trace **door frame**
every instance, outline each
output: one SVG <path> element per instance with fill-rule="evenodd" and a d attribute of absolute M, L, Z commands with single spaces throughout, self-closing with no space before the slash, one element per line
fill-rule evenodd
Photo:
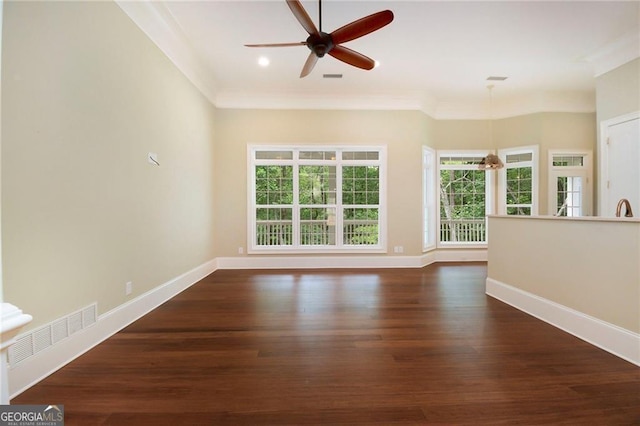
<path fill-rule="evenodd" d="M 557 181 L 557 177 L 583 177 L 584 179 L 582 190 L 582 216 L 589 216 L 593 215 L 593 154 L 591 150 L 554 149 L 548 151 L 548 214 L 552 215 L 556 215 Z M 553 159 L 557 156 L 581 156 L 583 159 L 583 166 L 557 167 L 553 166 Z"/>
<path fill-rule="evenodd" d="M 598 215 L 603 217 L 603 212 L 607 212 L 607 202 L 609 194 L 608 183 L 610 175 L 609 170 L 608 138 L 610 133 L 609 128 L 629 121 L 640 120 L 640 111 L 636 111 L 631 113 L 621 115 L 610 119 L 604 120 L 600 122 L 600 138 L 598 144 Z"/>

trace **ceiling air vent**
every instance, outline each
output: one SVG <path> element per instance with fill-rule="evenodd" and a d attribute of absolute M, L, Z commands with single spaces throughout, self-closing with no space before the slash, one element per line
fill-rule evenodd
<path fill-rule="evenodd" d="M 503 81 L 507 79 L 509 77 L 503 76 L 490 76 L 485 80 L 490 81 Z"/>
<path fill-rule="evenodd" d="M 343 76 L 343 74 L 323 74 L 323 78 L 328 79 L 341 79 Z"/>

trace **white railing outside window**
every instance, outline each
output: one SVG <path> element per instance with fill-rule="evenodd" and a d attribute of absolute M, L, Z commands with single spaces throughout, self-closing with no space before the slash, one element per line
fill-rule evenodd
<path fill-rule="evenodd" d="M 486 241 L 486 219 L 461 219 L 451 220 L 441 219 L 440 226 L 440 240 L 450 242 L 479 242 Z"/>

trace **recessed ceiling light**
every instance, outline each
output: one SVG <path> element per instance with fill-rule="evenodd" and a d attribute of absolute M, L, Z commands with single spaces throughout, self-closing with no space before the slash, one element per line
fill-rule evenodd
<path fill-rule="evenodd" d="M 268 58 L 263 56 L 261 56 L 258 60 L 258 64 L 262 67 L 266 67 L 268 66 L 270 62 Z"/>

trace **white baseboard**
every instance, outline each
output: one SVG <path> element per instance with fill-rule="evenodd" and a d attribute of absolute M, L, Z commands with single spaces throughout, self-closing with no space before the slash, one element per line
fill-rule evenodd
<path fill-rule="evenodd" d="M 173 297 L 210 274 L 217 269 L 217 260 L 211 260 L 163 284 L 100 316 L 95 324 L 70 336 L 57 344 L 32 356 L 13 367 L 9 371 L 9 394 L 11 398 L 16 396 L 108 338 Z"/>
<path fill-rule="evenodd" d="M 421 257 L 417 256 L 277 256 L 251 256 L 218 258 L 219 269 L 305 269 L 348 268 L 418 268 L 423 266 L 421 263 Z"/>
<path fill-rule="evenodd" d="M 431 251 L 418 256 L 399 256 L 395 255 L 365 256 L 281 256 L 277 255 L 269 256 L 250 256 L 218 258 L 218 269 L 307 269 L 340 268 L 419 268 L 427 266 L 435 262 L 482 261 L 487 261 L 487 249 L 459 250 L 441 249 Z"/>
<path fill-rule="evenodd" d="M 465 249 L 461 250 L 457 249 L 439 249 L 434 252 L 436 262 L 479 262 L 481 261 L 486 262 L 488 259 L 488 253 L 487 249 Z"/>
<path fill-rule="evenodd" d="M 486 294 L 502 301 L 514 307 L 573 335 L 587 342 L 636 365 L 640 366 L 640 335 L 604 321 L 519 289 L 491 278 L 486 278 Z"/>

